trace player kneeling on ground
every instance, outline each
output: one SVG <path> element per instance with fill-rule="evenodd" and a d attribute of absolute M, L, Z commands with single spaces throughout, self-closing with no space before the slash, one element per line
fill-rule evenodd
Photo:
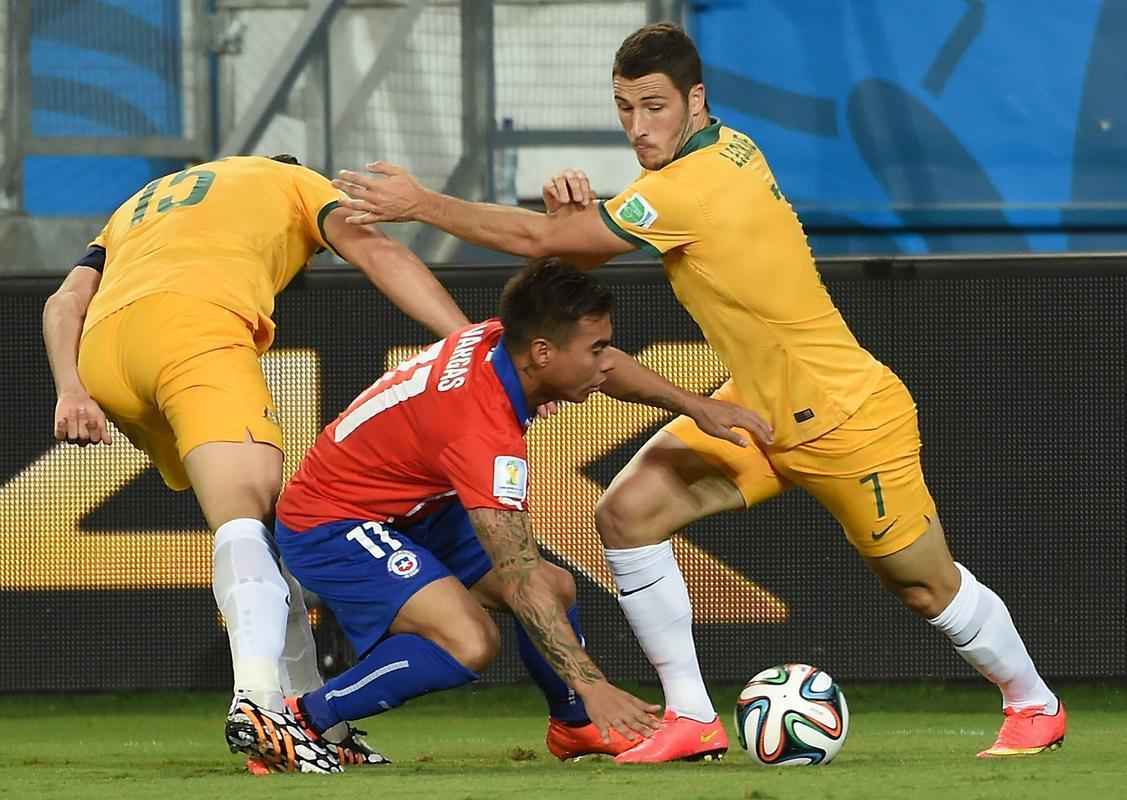
<path fill-rule="evenodd" d="M 592 753 L 618 754 L 657 729 L 657 708 L 611 685 L 584 651 L 571 574 L 541 559 L 527 512 L 529 472 L 524 434 L 538 405 L 554 401 L 582 402 L 596 391 L 690 415 L 705 432 L 744 445 L 751 444 L 740 428 L 768 441 L 771 434 L 760 418 L 742 408 L 682 391 L 610 344 L 613 296 L 590 277 L 554 260 L 531 264 L 508 283 L 501 299 L 501 318 L 465 327 L 387 372 L 322 432 L 278 502 L 277 542 L 288 569 L 329 606 L 355 647 L 359 663 L 317 690 L 285 700 L 313 737 L 336 725 L 387 711 L 416 696 L 472 682 L 499 652 L 499 632 L 484 608 L 505 610 L 516 616 L 521 657 L 550 704 L 547 748 L 561 759 Z"/>

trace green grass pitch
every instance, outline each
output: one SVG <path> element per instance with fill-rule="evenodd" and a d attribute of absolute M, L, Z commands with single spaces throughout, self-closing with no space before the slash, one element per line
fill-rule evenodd
<path fill-rule="evenodd" d="M 890 798 L 942 798 L 946 800 L 1127 798 L 1127 689 L 1121 686 L 1072 686 L 1061 691 L 1070 714 L 1070 727 L 1063 750 L 1022 759 L 978 762 L 973 754 L 990 743 L 1000 721 L 997 694 L 990 688 L 845 686 L 851 710 L 851 729 L 843 753 L 829 766 L 763 769 L 749 761 L 736 744 L 723 762 L 622 767 L 602 758 L 561 765 L 544 750 L 545 715 L 540 697 L 529 687 L 466 689 L 424 698 L 366 723 L 370 741 L 396 760 L 391 767 L 355 768 L 340 776 L 275 775 L 252 779 L 222 743 L 222 721 L 228 698 L 212 693 L 69 696 L 7 696 L 0 699 L 0 798 L 88 800 L 243 798 L 426 798 L 493 800 L 504 798 L 689 799 Z M 713 695 L 728 722 L 737 687 L 714 687 Z M 638 693 L 657 700 L 657 690 L 642 686 Z"/>

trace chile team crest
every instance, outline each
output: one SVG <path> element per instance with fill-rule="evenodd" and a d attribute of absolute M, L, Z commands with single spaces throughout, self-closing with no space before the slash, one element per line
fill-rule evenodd
<path fill-rule="evenodd" d="M 420 563 L 416 554 L 409 550 L 402 549 L 393 553 L 389 558 L 387 563 L 389 573 L 398 577 L 406 579 L 414 576 L 420 571 Z"/>

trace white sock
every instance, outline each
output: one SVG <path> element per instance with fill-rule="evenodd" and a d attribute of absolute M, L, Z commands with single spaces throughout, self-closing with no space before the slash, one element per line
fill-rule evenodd
<path fill-rule="evenodd" d="M 955 563 L 961 575 L 960 587 L 949 605 L 935 618 L 928 621 L 951 639 L 957 653 L 981 674 L 1001 689 L 1004 707 L 1021 708 L 1044 705 L 1047 714 L 1056 714 L 1059 701 L 1039 675 L 1003 601 L 991 590 L 978 582 L 972 573 L 961 564 Z"/>
<path fill-rule="evenodd" d="M 289 596 L 288 587 L 280 572 L 268 531 L 260 520 L 241 517 L 221 525 L 215 534 L 213 558 L 213 592 L 227 628 L 232 654 L 235 695 L 248 697 L 260 705 L 276 711 L 283 710 L 279 665 L 285 641 Z"/>
<path fill-rule="evenodd" d="M 281 573 L 288 587 L 290 601 L 286 627 L 285 642 L 280 662 L 280 681 L 282 692 L 287 696 L 304 694 L 320 688 L 324 683 L 318 667 L 315 642 L 309 620 L 303 590 L 298 581 L 283 567 Z"/>
<path fill-rule="evenodd" d="M 303 589 L 299 583 L 283 565 L 281 573 L 288 587 L 290 602 L 286 628 L 284 648 L 279 663 L 279 673 L 282 692 L 285 696 L 300 696 L 320 688 L 324 682 L 318 666 L 315 640 L 310 624 Z M 349 734 L 348 724 L 342 721 L 320 734 L 329 741 L 336 743 L 343 741 Z"/>
<path fill-rule="evenodd" d="M 667 708 L 679 715 L 703 722 L 711 722 L 717 715 L 707 692 L 698 663 L 692 629 L 692 610 L 686 585 L 673 553 L 671 541 L 660 544 L 620 550 L 606 549 L 607 560 L 619 590 L 618 601 L 645 654 L 658 673 L 663 689 Z"/>

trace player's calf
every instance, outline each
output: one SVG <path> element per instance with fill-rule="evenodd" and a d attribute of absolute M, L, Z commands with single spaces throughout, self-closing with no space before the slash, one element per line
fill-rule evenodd
<path fill-rule="evenodd" d="M 306 724 L 317 733 L 327 731 L 342 721 L 357 720 L 394 709 L 410 699 L 427 693 L 456 687 L 477 679 L 478 675 L 433 642 L 414 634 L 397 634 L 384 639 L 355 666 L 332 679 L 319 689 L 301 696 L 296 702 Z"/>

